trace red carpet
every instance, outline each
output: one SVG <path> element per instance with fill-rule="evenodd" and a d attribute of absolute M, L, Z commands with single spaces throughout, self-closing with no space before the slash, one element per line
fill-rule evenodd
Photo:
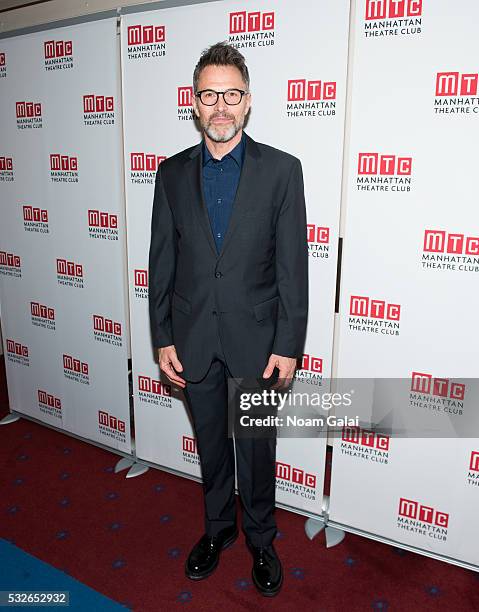
<path fill-rule="evenodd" d="M 220 565 L 212 577 L 196 584 L 184 577 L 183 565 L 190 548 L 203 532 L 202 494 L 200 484 L 153 469 L 142 476 L 128 480 L 112 472 L 118 456 L 21 418 L 17 423 L 0 427 L 0 536 L 109 597 L 138 611 L 154 612 L 184 608 L 192 611 L 273 609 L 323 612 L 364 611 L 373 609 L 388 610 L 466 611 L 479 610 L 479 574 L 356 536 L 348 534 L 341 544 L 329 550 L 324 547 L 324 534 L 309 542 L 304 533 L 304 517 L 278 509 L 277 520 L 280 535 L 274 544 L 283 562 L 285 579 L 282 591 L 276 598 L 266 599 L 258 594 L 250 581 L 251 558 L 244 544 L 244 536 L 222 554 Z M 7 397 L 3 358 L 0 359 L 0 419 L 7 413 Z"/>

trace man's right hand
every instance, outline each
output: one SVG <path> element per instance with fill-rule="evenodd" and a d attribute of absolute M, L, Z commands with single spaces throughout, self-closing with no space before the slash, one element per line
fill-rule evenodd
<path fill-rule="evenodd" d="M 175 347 L 174 345 L 158 348 L 159 362 L 160 368 L 166 375 L 171 382 L 183 388 L 186 386 L 186 381 L 177 374 L 177 371 L 182 372 L 183 367 L 177 356 Z"/>

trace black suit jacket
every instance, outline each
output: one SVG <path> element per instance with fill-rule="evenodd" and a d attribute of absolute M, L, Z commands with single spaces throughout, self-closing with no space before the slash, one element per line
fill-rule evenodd
<path fill-rule="evenodd" d="M 246 134 L 245 157 L 230 220 L 221 251 L 218 256 L 202 191 L 202 148 L 201 143 L 168 158 L 159 165 L 156 176 L 151 226 L 151 240 L 149 254 L 149 309 L 153 344 L 156 348 L 174 344 L 183 369 L 181 376 L 192 382 L 201 379 L 210 365 L 218 324 L 222 346 L 230 372 L 235 377 L 260 377 L 271 353 L 292 357 L 301 357 L 306 333 L 308 306 L 308 257 L 304 192 L 301 163 L 296 157 L 267 145 L 257 143 Z"/>

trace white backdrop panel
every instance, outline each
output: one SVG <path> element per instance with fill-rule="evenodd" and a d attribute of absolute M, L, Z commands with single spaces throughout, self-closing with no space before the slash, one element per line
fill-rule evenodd
<path fill-rule="evenodd" d="M 330 376 L 339 213 L 349 16 L 349 2 L 302 0 L 294 3 L 248 2 L 217 2 L 127 15 L 122 17 L 122 56 L 125 122 L 125 148 L 131 311 L 136 433 L 136 448 L 139 457 L 196 476 L 200 475 L 191 426 L 180 395 L 158 382 L 160 373 L 151 348 L 145 275 L 148 258 L 150 222 L 156 163 L 145 172 L 141 166 L 133 166 L 132 153 L 150 153 L 155 161 L 199 142 L 201 136 L 192 117 L 191 105 L 178 105 L 179 88 L 191 87 L 193 69 L 203 49 L 220 40 L 229 40 L 245 55 L 250 72 L 253 104 L 246 130 L 254 139 L 288 151 L 302 159 L 308 215 L 310 260 L 310 313 L 303 368 L 296 376 L 317 390 L 324 377 Z M 324 472 L 325 438 L 293 440 L 278 439 L 277 501 L 293 508 L 320 514 Z M 156 42 L 138 45 L 138 27 L 156 25 Z M 294 483 L 291 474 L 295 468 L 295 474 L 303 474 L 303 483 Z M 230 16 L 242 12 L 240 18 Z"/>
<path fill-rule="evenodd" d="M 474 144 L 478 135 L 477 60 L 479 50 L 476 29 L 479 12 L 476 2 L 415 1 L 392 3 L 357 0 L 355 4 L 350 143 L 347 161 L 344 241 L 337 373 L 339 377 L 396 378 L 391 394 L 383 396 L 383 415 L 390 416 L 393 436 L 383 439 L 362 431 L 335 439 L 333 455 L 330 519 L 341 523 L 459 561 L 479 565 L 479 529 L 470 509 L 479 506 L 477 420 L 479 358 L 477 322 L 479 255 L 479 224 L 475 206 L 476 178 Z M 446 438 L 423 433 L 407 439 L 394 435 L 402 419 L 451 431 Z M 391 13 L 394 6 L 405 13 L 396 19 Z"/>
<path fill-rule="evenodd" d="M 128 321 L 125 279 L 126 257 L 125 221 L 121 172 L 122 156 L 119 63 L 115 17 L 0 40 L 0 90 L 0 112 L 2 119 L 0 154 L 0 190 L 2 201 L 0 291 L 10 405 L 13 409 L 74 433 L 126 452 L 131 451 L 127 359 Z M 8 253 L 19 256 L 21 276 L 14 275 L 17 268 L 4 261 Z M 65 270 L 59 268 L 59 260 L 73 264 Z M 28 353 L 28 357 L 18 357 L 17 352 Z M 36 112 L 29 113 L 31 101 Z"/>

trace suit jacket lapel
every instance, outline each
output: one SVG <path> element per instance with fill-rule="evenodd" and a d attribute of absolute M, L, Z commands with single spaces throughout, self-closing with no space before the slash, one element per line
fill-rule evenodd
<path fill-rule="evenodd" d="M 218 254 L 203 193 L 202 176 L 202 143 L 198 144 L 191 152 L 185 168 L 193 195 L 193 208 L 204 231 L 211 248 L 218 260 L 222 257 L 228 245 L 231 241 L 231 237 L 241 218 L 241 214 L 247 207 L 248 201 L 254 200 L 253 192 L 261 157 L 259 150 L 255 141 L 245 133 L 246 140 L 245 145 L 245 154 L 236 195 L 234 200 L 230 219 L 220 253 Z"/>
<path fill-rule="evenodd" d="M 241 215 L 247 208 L 248 203 L 254 200 L 254 187 L 257 182 L 258 176 L 258 169 L 261 157 L 256 142 L 245 133 L 246 140 L 245 145 L 245 154 L 237 190 L 233 205 L 230 219 L 218 259 L 222 257 L 226 249 L 231 241 L 231 237 L 241 219 Z"/>
<path fill-rule="evenodd" d="M 191 152 L 185 168 L 188 179 L 193 196 L 192 205 L 193 211 L 204 231 L 207 239 L 214 253 L 216 258 L 218 255 L 206 205 L 203 194 L 202 167 L 202 143 L 199 143 Z"/>

